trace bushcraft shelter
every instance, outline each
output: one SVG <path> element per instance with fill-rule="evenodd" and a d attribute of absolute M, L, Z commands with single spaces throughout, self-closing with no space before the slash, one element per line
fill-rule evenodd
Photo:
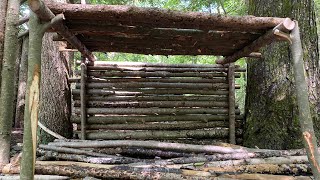
<path fill-rule="evenodd" d="M 39 82 L 41 55 L 41 38 L 47 29 L 58 33 L 56 40 L 67 41 L 67 48 L 76 49 L 81 52 L 83 58 L 81 62 L 81 78 L 71 80 L 77 83 L 73 91 L 75 111 L 73 122 L 80 124 L 82 130 L 78 132 L 82 139 L 140 139 L 144 140 L 157 139 L 194 139 L 227 138 L 229 142 L 235 144 L 237 135 L 237 128 L 241 126 L 241 115 L 235 103 L 235 78 L 244 70 L 234 65 L 234 62 L 243 57 L 260 57 L 259 49 L 275 41 L 288 41 L 291 45 L 294 64 L 297 92 L 302 130 L 309 154 L 316 154 L 315 147 L 310 147 L 310 142 L 316 144 L 312 128 L 306 124 L 312 124 L 308 102 L 307 86 L 305 81 L 301 46 L 298 23 L 288 18 L 243 16 L 237 17 L 195 12 L 181 12 L 152 8 L 144 8 L 129 6 L 105 5 L 85 5 L 50 2 L 43 2 L 39 0 L 29 0 L 29 6 L 33 12 L 30 22 L 30 46 L 28 91 L 34 93 L 26 99 L 29 111 L 27 119 L 32 129 L 32 133 L 24 136 L 35 137 L 36 132 L 39 89 Z M 96 60 L 92 53 L 96 51 L 101 52 L 120 52 L 156 55 L 204 55 L 225 56 L 212 65 L 205 65 L 134 63 L 100 62 Z M 35 138 L 32 146 L 36 148 Z"/>

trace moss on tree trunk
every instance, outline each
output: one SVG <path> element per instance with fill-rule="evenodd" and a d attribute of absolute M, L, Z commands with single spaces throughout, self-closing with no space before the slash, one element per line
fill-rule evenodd
<path fill-rule="evenodd" d="M 263 49 L 263 55 L 264 59 L 260 61 L 252 60 L 248 60 L 248 80 L 246 104 L 246 129 L 244 137 L 244 145 L 252 147 L 257 146 L 261 148 L 286 149 L 303 147 L 298 117 L 298 113 L 294 83 L 293 68 L 288 43 L 275 43 Z M 269 0 L 249 0 L 249 14 L 260 16 L 267 16 L 290 17 L 299 21 L 300 29 L 302 37 L 302 43 L 304 51 L 304 63 L 308 77 L 307 81 L 309 89 L 309 98 L 312 116 L 314 123 L 317 137 L 319 138 L 319 124 L 320 98 L 319 60 L 319 52 L 317 48 L 318 41 L 314 8 L 314 3 L 310 0 L 295 1 Z"/>

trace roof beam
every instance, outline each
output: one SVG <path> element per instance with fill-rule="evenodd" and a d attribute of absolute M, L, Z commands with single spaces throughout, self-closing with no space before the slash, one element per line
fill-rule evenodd
<path fill-rule="evenodd" d="M 182 12 L 162 9 L 154 8 L 146 8 L 118 5 L 84 5 L 60 3 L 51 1 L 51 2 L 46 3 L 53 13 L 58 14 L 63 13 L 67 19 L 77 20 L 93 20 L 98 21 L 98 20 L 110 23 L 117 24 L 149 27 L 177 28 L 188 29 L 214 30 L 247 31 L 256 31 L 270 29 L 283 22 L 284 18 L 264 17 L 245 16 L 241 17 L 235 16 L 225 16 L 221 15 L 197 12 Z"/>
<path fill-rule="evenodd" d="M 59 34 L 63 37 L 72 45 L 81 52 L 83 56 L 87 58 L 90 61 L 95 61 L 95 58 L 91 51 L 87 49 L 85 45 L 71 32 L 68 29 L 63 23 L 64 22 L 57 22 L 59 23 L 52 24 L 51 28 L 53 29 Z M 40 0 L 28 0 L 29 6 L 32 11 L 37 15 L 40 20 L 47 22 L 51 21 L 55 16 L 47 6 Z"/>
<path fill-rule="evenodd" d="M 225 64 L 234 62 L 243 57 L 247 57 L 250 53 L 254 52 L 258 52 L 260 48 L 266 45 L 270 44 L 275 41 L 279 41 L 288 40 L 288 39 L 278 35 L 280 31 L 281 32 L 285 32 L 286 33 L 291 31 L 295 27 L 295 23 L 290 18 L 286 18 L 284 21 L 271 30 L 270 30 L 265 34 L 257 39 L 247 46 L 240 50 L 234 53 L 233 55 L 225 57 L 224 59 L 220 59 L 216 60 L 217 65 L 218 64 Z"/>

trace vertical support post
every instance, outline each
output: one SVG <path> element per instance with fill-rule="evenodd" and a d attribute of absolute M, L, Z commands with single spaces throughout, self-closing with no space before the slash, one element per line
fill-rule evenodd
<path fill-rule="evenodd" d="M 81 139 L 84 140 L 86 139 L 86 131 L 87 115 L 86 98 L 86 89 L 87 71 L 87 67 L 85 63 L 85 59 L 83 56 L 82 62 L 80 66 L 81 66 L 81 85 L 80 90 L 81 110 Z"/>
<path fill-rule="evenodd" d="M 297 99 L 299 114 L 299 118 L 303 139 L 304 145 L 306 149 L 309 161 L 311 165 L 312 171 L 315 179 L 320 179 L 320 164 L 319 154 L 317 146 L 317 141 L 314 132 L 312 119 L 310 111 L 309 101 L 308 94 L 308 89 L 305 77 L 305 73 L 303 57 L 303 51 L 300 37 L 300 33 L 297 21 L 295 21 L 296 25 L 292 31 L 290 35 L 292 40 L 291 51 L 293 59 L 293 63 L 295 82 Z"/>
<path fill-rule="evenodd" d="M 229 143 L 234 144 L 236 144 L 235 129 L 235 67 L 234 63 L 230 63 L 228 69 L 228 73 L 229 95 L 228 97 L 229 101 Z"/>
<path fill-rule="evenodd" d="M 28 66 L 28 74 L 26 94 L 25 103 L 24 124 L 23 145 L 23 152 L 21 164 L 20 180 L 30 180 L 34 179 L 35 163 L 36 156 L 37 138 L 38 111 L 39 109 L 40 86 L 41 70 L 41 58 L 42 40 L 45 30 L 44 24 L 41 24 L 40 21 L 32 11 L 29 23 L 29 43 Z"/>
<path fill-rule="evenodd" d="M 0 102 L 0 167 L 8 163 L 10 159 L 10 147 L 12 124 L 13 120 L 14 96 L 14 79 L 16 56 L 16 48 L 18 40 L 17 36 L 18 32 L 18 29 L 15 24 L 17 23 L 19 14 L 19 8 L 20 4 L 19 0 L 10 0 L 8 1 L 5 31 L 4 32 L 0 30 L 0 36 L 4 36 L 4 44 L 3 55 L 0 60 L 0 64 L 3 63 L 2 72 L 0 67 L 1 76 L 0 77 L 1 84 L 0 95 L 1 93 Z M 1 2 L 1 4 L 7 4 Z M 3 37 L 0 37 L 2 40 Z"/>

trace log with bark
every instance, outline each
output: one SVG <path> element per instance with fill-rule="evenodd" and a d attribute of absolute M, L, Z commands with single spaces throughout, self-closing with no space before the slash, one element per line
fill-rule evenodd
<path fill-rule="evenodd" d="M 105 78 L 101 78 L 89 77 L 88 80 L 88 82 L 93 82 L 98 83 L 96 82 L 106 83 L 110 83 L 129 82 L 154 82 L 173 83 L 225 83 L 227 82 L 225 77 L 205 78 L 198 77 L 184 78 L 183 77 L 181 78 L 176 77 L 172 78 L 150 77 L 143 78 L 141 77 L 129 77 L 121 78 L 117 77 Z M 80 82 L 80 79 L 74 78 L 73 79 L 69 79 L 71 83 Z"/>
<path fill-rule="evenodd" d="M 101 101 L 87 101 L 87 103 L 86 103 L 88 107 L 102 108 L 107 108 L 118 107 L 123 108 L 130 107 L 136 107 L 140 108 L 153 107 L 170 108 L 179 107 L 228 107 L 228 102 L 224 102 L 206 101 L 119 101 L 115 102 Z M 81 106 L 81 102 L 77 100 L 75 101 L 74 102 L 74 107 L 79 107 Z"/>
<path fill-rule="evenodd" d="M 227 76 L 226 73 L 219 73 L 215 72 L 211 73 L 207 72 L 206 73 L 194 72 L 176 73 L 164 72 L 142 72 L 138 71 L 120 72 L 112 72 L 114 71 L 108 72 L 106 72 L 102 71 L 104 72 L 88 72 L 88 75 L 96 77 L 145 77 L 143 78 L 150 77 L 193 77 L 212 78 L 221 77 L 225 77 Z M 239 78 L 240 76 L 240 74 L 239 73 L 235 73 L 235 77 Z"/>
<path fill-rule="evenodd" d="M 148 141 L 126 140 L 116 140 L 100 141 L 78 140 L 56 140 L 55 142 L 49 143 L 49 145 L 61 147 L 82 148 L 103 148 L 126 147 L 138 147 L 150 149 L 158 149 L 163 150 L 183 152 L 192 153 L 206 153 L 210 154 L 215 153 L 220 153 L 224 154 L 233 153 L 244 153 L 248 151 L 243 148 L 233 149 L 235 148 L 217 146 L 209 145 L 197 145 L 189 144 L 175 143 L 171 143 L 155 141 Z"/>
<path fill-rule="evenodd" d="M 143 115 L 142 116 L 132 115 L 123 116 L 119 115 L 99 116 L 94 116 L 88 117 L 87 122 L 89 124 L 123 124 L 141 122 L 139 123 L 154 122 L 163 122 L 184 121 L 190 121 L 205 122 L 220 121 L 224 121 L 228 120 L 228 115 L 221 115 L 199 114 L 194 114 L 192 115 L 164 115 L 160 116 L 154 115 L 147 116 Z M 71 116 L 71 121 L 74 123 L 80 123 L 80 117 L 78 116 Z M 244 119 L 242 115 L 236 115 L 236 120 L 240 121 Z"/>
<path fill-rule="evenodd" d="M 160 130 L 138 131 L 127 131 L 123 130 L 119 131 L 99 131 L 101 130 L 95 131 L 87 131 L 87 139 L 95 140 L 96 139 L 116 140 L 121 139 L 135 139 L 150 140 L 155 139 L 159 140 L 168 139 L 179 139 L 184 138 L 201 139 L 210 138 L 215 139 L 224 138 L 228 137 L 229 133 L 228 129 L 226 128 L 212 128 L 208 130 L 191 130 L 169 131 Z M 237 129 L 237 136 L 241 136 L 242 132 L 242 130 L 241 129 Z M 74 133 L 79 135 L 80 131 L 74 131 L 76 132 Z"/>
<path fill-rule="evenodd" d="M 108 96 L 87 96 L 87 100 L 90 101 L 207 101 L 222 102 L 226 102 L 228 97 L 222 96 L 198 95 L 187 96 L 181 95 L 167 95 L 155 96 L 151 95 L 139 96 L 124 96 L 110 95 Z M 74 100 L 80 100 L 80 98 L 79 94 L 74 94 L 73 97 Z"/>
<path fill-rule="evenodd" d="M 211 114 L 215 115 L 228 114 L 228 109 L 224 108 L 87 108 L 87 113 L 92 115 L 97 114 L 109 114 L 107 115 L 114 114 L 121 114 L 134 115 L 132 114 L 139 115 L 175 115 L 196 114 Z M 74 110 L 75 114 L 79 114 L 80 113 L 80 109 L 79 108 L 75 108 Z M 235 112 L 238 116 L 240 114 L 240 110 L 236 108 Z"/>
<path fill-rule="evenodd" d="M 75 154 L 70 154 L 54 152 L 52 151 L 38 150 L 38 152 L 37 152 L 41 157 L 37 159 L 46 160 L 64 160 L 71 161 L 84 162 L 96 164 L 123 164 L 136 163 L 141 162 L 141 159 L 132 158 L 119 156 L 114 156 L 110 155 L 103 157 L 98 157 L 90 156 Z"/>
<path fill-rule="evenodd" d="M 87 87 L 93 89 L 100 89 L 107 88 L 114 89 L 141 88 L 172 88 L 179 89 L 177 88 L 196 89 L 209 89 L 214 90 L 223 89 L 227 89 L 229 88 L 228 84 L 224 83 L 195 83 L 197 84 L 189 83 L 168 83 L 148 82 L 140 82 L 116 83 L 104 83 L 101 82 L 97 83 L 90 83 L 86 84 Z M 77 89 L 80 89 L 80 84 L 77 83 L 76 86 Z M 240 87 L 239 85 L 235 85 L 235 86 L 238 90 Z"/>
<path fill-rule="evenodd" d="M 228 91 L 226 90 L 199 90 L 179 89 L 125 89 L 113 90 L 93 89 L 89 89 L 88 91 L 87 89 L 87 94 L 92 95 L 99 95 L 103 96 L 114 95 L 119 95 L 123 96 L 132 95 L 138 96 L 145 95 L 149 95 L 153 94 L 160 95 L 181 95 L 185 94 L 192 95 L 196 94 L 197 95 L 215 95 L 219 96 L 228 95 Z M 72 95 L 78 95 L 80 94 L 80 90 L 78 89 L 73 89 L 72 91 Z"/>
<path fill-rule="evenodd" d="M 138 71 L 153 72 L 157 71 L 174 72 L 227 72 L 228 70 L 229 69 L 224 67 L 202 68 L 197 68 L 193 67 L 189 68 L 185 68 L 167 67 L 140 67 L 120 66 L 115 67 L 101 66 L 90 66 L 89 65 L 88 70 L 93 71 Z M 236 72 L 245 72 L 246 70 L 237 66 L 235 69 Z"/>
<path fill-rule="evenodd" d="M 220 121 L 209 122 L 207 123 L 194 121 L 188 122 L 181 121 L 183 122 L 175 123 L 142 123 L 136 124 L 138 123 L 132 124 L 89 124 L 86 126 L 88 130 L 190 130 L 207 128 L 211 128 L 220 127 L 220 128 L 224 127 L 225 128 L 229 126 L 226 122 Z M 241 122 L 238 122 L 236 126 L 236 127 L 241 128 Z"/>

